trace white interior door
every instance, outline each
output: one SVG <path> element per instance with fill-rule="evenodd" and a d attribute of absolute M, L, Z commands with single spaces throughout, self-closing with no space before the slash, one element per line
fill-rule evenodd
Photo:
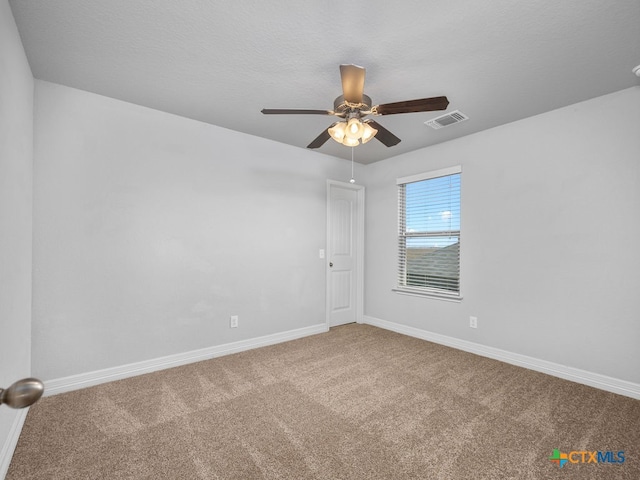
<path fill-rule="evenodd" d="M 362 187 L 334 182 L 329 184 L 328 191 L 328 239 L 327 272 L 327 305 L 329 326 L 335 326 L 356 322 L 358 318 L 361 286 L 361 256 L 362 216 L 360 201 Z"/>

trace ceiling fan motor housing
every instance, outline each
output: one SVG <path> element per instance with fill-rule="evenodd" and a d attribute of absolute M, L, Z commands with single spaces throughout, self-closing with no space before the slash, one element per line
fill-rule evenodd
<path fill-rule="evenodd" d="M 357 111 L 359 117 L 361 110 L 370 111 L 371 109 L 372 102 L 370 97 L 362 93 L 362 99 L 361 103 L 357 104 L 351 104 L 345 101 L 344 95 L 338 96 L 334 101 L 334 112 L 340 116 L 345 116 L 353 111 Z"/>

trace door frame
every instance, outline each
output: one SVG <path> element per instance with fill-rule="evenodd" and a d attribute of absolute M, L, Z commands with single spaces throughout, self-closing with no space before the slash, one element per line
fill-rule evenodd
<path fill-rule="evenodd" d="M 327 180 L 326 217 L 326 250 L 327 254 L 325 257 L 325 318 L 327 331 L 330 327 L 330 295 L 331 291 L 330 286 L 331 277 L 329 274 L 329 263 L 331 260 L 331 240 L 330 236 L 331 208 L 331 187 L 338 187 L 355 191 L 357 195 L 356 222 L 356 269 L 356 323 L 363 323 L 364 317 L 364 229 L 365 186 L 333 180 Z"/>

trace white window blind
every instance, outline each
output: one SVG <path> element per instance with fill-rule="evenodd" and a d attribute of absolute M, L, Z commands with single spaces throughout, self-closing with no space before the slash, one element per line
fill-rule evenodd
<path fill-rule="evenodd" d="M 398 291 L 456 298 L 460 297 L 460 209 L 461 167 L 451 168 L 398 179 L 399 207 L 399 237 Z"/>

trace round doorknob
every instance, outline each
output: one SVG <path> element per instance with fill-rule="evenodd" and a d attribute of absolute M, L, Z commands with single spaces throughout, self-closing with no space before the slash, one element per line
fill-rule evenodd
<path fill-rule="evenodd" d="M 333 263 L 331 261 L 329 264 L 329 267 L 333 267 Z"/>
<path fill-rule="evenodd" d="M 16 382 L 6 389 L 0 388 L 0 405 L 5 404 L 12 408 L 24 408 L 29 406 L 36 402 L 42 395 L 44 391 L 44 386 L 42 382 L 35 378 L 26 378 Z"/>

